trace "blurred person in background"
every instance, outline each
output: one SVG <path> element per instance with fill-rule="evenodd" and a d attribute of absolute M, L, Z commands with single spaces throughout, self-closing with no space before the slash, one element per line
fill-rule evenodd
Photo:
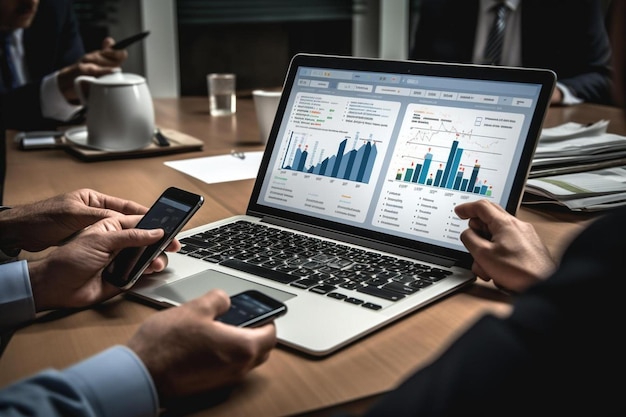
<path fill-rule="evenodd" d="M 607 33 L 604 4 L 599 0 L 572 0 L 567 2 L 555 0 L 421 0 L 418 23 L 412 41 L 409 59 L 416 60 L 452 62 L 547 68 L 556 72 L 558 79 L 551 101 L 551 105 L 569 105 L 585 102 L 609 105 L 614 105 L 611 82 L 611 47 Z M 499 4 L 507 6 L 502 11 L 504 36 L 501 55 L 495 57 L 490 54 L 487 47 L 490 29 L 497 18 L 496 11 Z"/>

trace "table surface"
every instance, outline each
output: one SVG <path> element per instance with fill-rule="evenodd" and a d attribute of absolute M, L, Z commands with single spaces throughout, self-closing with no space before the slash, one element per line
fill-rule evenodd
<path fill-rule="evenodd" d="M 185 412 L 195 415 L 228 416 L 237 415 L 274 416 L 294 415 L 323 416 L 339 408 L 358 410 L 439 354 L 459 333 L 487 311 L 505 315 L 510 307 L 510 298 L 481 280 L 325 358 L 311 358 L 278 346 L 267 362 L 255 370 L 226 396 L 206 395 Z M 20 151 L 12 141 L 10 131 L 7 140 L 7 180 L 4 197 L 6 204 L 13 205 L 34 201 L 79 188 L 86 187 L 149 205 L 167 186 L 176 186 L 206 196 L 204 205 L 188 224 L 186 229 L 245 212 L 254 180 L 208 184 L 165 166 L 166 161 L 230 153 L 231 149 L 242 151 L 263 150 L 258 140 L 258 128 L 251 98 L 238 99 L 236 116 L 210 117 L 208 100 L 203 97 L 185 97 L 178 99 L 155 99 L 156 120 L 159 126 L 180 131 L 204 141 L 203 151 L 153 157 L 95 162 L 82 162 L 63 150 Z M 119 296 L 102 305 L 76 312 L 54 312 L 42 315 L 38 321 L 19 330 L 14 334 L 0 359 L 0 386 L 48 367 L 62 368 L 112 345 L 125 342 L 144 319 L 157 311 L 150 307 Z M 517 216 L 533 224 L 557 259 L 571 238 L 595 216 L 552 209 L 521 207 Z M 611 120 L 609 132 L 626 134 L 626 128 L 620 109 L 585 104 L 573 107 L 556 107 L 549 110 L 544 126 L 549 127 L 569 121 L 588 123 L 603 119 Z"/>

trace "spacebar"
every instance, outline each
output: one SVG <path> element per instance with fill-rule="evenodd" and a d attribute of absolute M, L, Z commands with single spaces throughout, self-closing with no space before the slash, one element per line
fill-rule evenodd
<path fill-rule="evenodd" d="M 287 284 L 299 278 L 293 275 L 259 266 L 236 259 L 225 259 L 218 264 L 241 271 L 282 283 Z"/>

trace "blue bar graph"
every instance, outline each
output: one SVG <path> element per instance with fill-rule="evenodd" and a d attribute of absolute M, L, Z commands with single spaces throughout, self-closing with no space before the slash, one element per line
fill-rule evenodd
<path fill-rule="evenodd" d="M 478 178 L 481 167 L 477 160 L 470 171 L 466 172 L 466 167 L 461 166 L 461 159 L 465 150 L 459 146 L 459 142 L 454 140 L 445 164 L 441 164 L 431 172 L 431 165 L 433 161 L 433 156 L 430 151 L 425 154 L 423 164 L 418 164 L 412 163 L 410 167 L 398 169 L 395 179 L 399 181 L 416 183 L 431 186 L 483 195 L 488 196 L 492 196 L 492 187 L 486 183 L 478 184 Z M 465 176 L 469 173 L 469 177 Z"/>
<path fill-rule="evenodd" d="M 309 161 L 312 159 L 308 146 L 299 141 L 297 144 L 292 132 L 289 142 L 281 167 L 281 169 L 303 172 L 323 176 L 363 183 L 369 183 L 373 168 L 377 155 L 377 150 L 375 142 L 371 140 L 356 140 L 364 143 L 358 148 L 347 150 L 348 145 L 348 139 L 342 140 L 336 150 L 335 153 L 318 161 L 314 162 Z M 315 148 L 319 147 L 319 142 L 315 142 Z M 324 155 L 323 149 L 318 155 Z M 294 155 L 291 159 L 289 155 Z"/>

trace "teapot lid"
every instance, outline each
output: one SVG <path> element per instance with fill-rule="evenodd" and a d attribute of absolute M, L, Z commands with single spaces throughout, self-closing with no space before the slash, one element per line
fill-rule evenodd
<path fill-rule="evenodd" d="M 134 74 L 128 73 L 124 73 L 120 70 L 116 70 L 115 72 L 96 78 L 92 83 L 110 86 L 127 85 L 134 85 L 141 84 L 145 83 L 145 78 L 141 76 Z"/>

